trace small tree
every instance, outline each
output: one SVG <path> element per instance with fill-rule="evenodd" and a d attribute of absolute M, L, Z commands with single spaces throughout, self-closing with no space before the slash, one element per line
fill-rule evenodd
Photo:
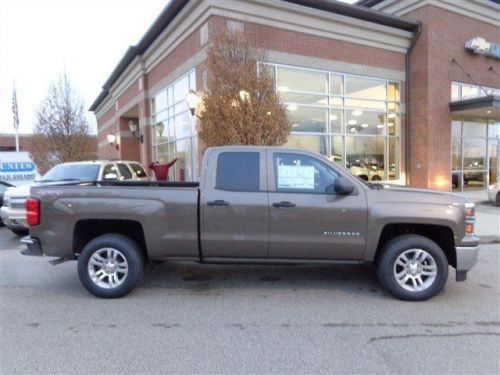
<path fill-rule="evenodd" d="M 84 103 L 78 96 L 72 86 L 65 71 L 60 78 L 49 86 L 48 94 L 41 104 L 36 114 L 36 120 L 34 128 L 34 134 L 31 145 L 31 155 L 39 170 L 42 174 L 55 165 L 64 162 L 77 161 L 95 158 L 96 150 L 96 139 L 91 135 L 89 125 L 85 115 Z"/>
<path fill-rule="evenodd" d="M 274 79 L 269 68 L 258 61 L 265 61 L 265 55 L 262 50 L 257 48 L 246 38 L 242 32 L 231 32 L 226 29 L 217 36 L 208 48 L 207 64 L 208 78 L 208 86 L 203 98 L 202 120 L 200 130 L 200 138 L 207 147 L 232 144 L 241 145 L 281 145 L 285 143 L 290 132 L 291 124 L 287 111 L 275 89 Z"/>

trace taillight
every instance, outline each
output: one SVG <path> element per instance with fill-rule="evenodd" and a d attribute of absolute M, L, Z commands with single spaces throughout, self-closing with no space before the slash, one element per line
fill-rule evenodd
<path fill-rule="evenodd" d="M 34 226 L 39 225 L 40 221 L 40 203 L 38 199 L 30 197 L 28 197 L 26 201 L 26 208 L 27 212 L 26 214 L 27 222 L 29 226 Z"/>

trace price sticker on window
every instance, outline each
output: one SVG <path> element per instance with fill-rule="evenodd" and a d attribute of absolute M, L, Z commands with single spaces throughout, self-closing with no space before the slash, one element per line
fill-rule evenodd
<path fill-rule="evenodd" d="M 313 190 L 315 186 L 315 170 L 314 166 L 286 165 L 278 165 L 278 188 L 283 189 L 299 189 L 303 190 L 306 189 Z"/>

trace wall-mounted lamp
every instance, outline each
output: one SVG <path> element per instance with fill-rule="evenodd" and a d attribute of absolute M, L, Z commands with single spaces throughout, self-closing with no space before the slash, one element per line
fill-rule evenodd
<path fill-rule="evenodd" d="M 109 143 L 111 146 L 116 148 L 116 150 L 119 150 L 119 145 L 120 144 L 116 143 L 116 135 L 111 133 L 107 135 L 107 139 Z"/>
<path fill-rule="evenodd" d="M 133 136 L 134 137 L 135 137 L 138 130 L 138 124 L 136 120 L 132 120 L 132 119 L 128 121 L 128 125 L 129 129 Z M 140 134 L 140 135 L 136 137 L 138 138 L 142 144 L 144 140 L 143 135 L 144 134 Z"/>
<path fill-rule="evenodd" d="M 190 111 L 192 116 L 195 116 L 201 119 L 201 117 L 195 112 L 202 101 L 202 100 L 201 96 L 197 94 L 194 90 L 190 90 L 186 96 L 185 97 L 186 103 Z"/>
<path fill-rule="evenodd" d="M 156 131 L 158 135 L 158 137 L 161 137 L 163 133 L 164 129 L 164 123 L 162 122 L 158 122 L 155 127 L 156 127 Z"/>

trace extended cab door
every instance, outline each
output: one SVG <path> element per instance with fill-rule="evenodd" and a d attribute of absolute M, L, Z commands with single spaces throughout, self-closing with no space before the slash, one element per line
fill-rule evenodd
<path fill-rule="evenodd" d="M 243 150 L 227 148 L 211 150 L 204 173 L 205 180 L 201 188 L 202 252 L 204 258 L 216 257 L 227 258 L 266 258 L 268 253 L 269 235 L 268 199 L 266 169 L 266 150 L 250 149 Z"/>
<path fill-rule="evenodd" d="M 327 160 L 323 160 L 307 152 L 268 150 L 269 183 L 270 237 L 269 258 L 344 260 L 357 260 L 361 258 L 365 248 L 367 220 L 367 205 L 364 190 L 356 183 L 354 192 L 349 195 L 341 195 L 327 193 L 327 188 L 340 176 L 340 171 L 332 166 Z"/>

